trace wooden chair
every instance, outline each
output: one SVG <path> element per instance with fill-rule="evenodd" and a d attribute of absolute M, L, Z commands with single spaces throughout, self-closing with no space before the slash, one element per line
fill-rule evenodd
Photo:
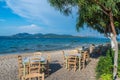
<path fill-rule="evenodd" d="M 66 52 L 62 51 L 63 63 L 63 64 L 61 65 L 66 66 L 67 59 L 65 55 L 65 53 Z"/>
<path fill-rule="evenodd" d="M 43 62 L 42 66 L 43 64 L 42 70 L 45 74 L 45 76 L 49 76 L 51 70 L 49 66 L 49 61 L 47 60 L 48 61 L 44 64 Z"/>
<path fill-rule="evenodd" d="M 47 58 L 48 62 L 51 62 L 51 58 L 50 54 L 47 54 Z"/>
<path fill-rule="evenodd" d="M 89 60 L 89 55 L 88 51 L 84 51 L 82 54 L 81 63 L 81 67 L 84 69 L 86 65 L 86 64 L 90 59 Z"/>
<path fill-rule="evenodd" d="M 83 54 L 86 52 L 82 52 L 81 63 L 81 68 L 84 69 L 85 67 L 85 62 L 86 54 Z"/>
<path fill-rule="evenodd" d="M 22 56 L 20 55 L 18 55 L 18 75 L 20 80 L 21 80 L 24 73 L 24 66 L 23 67 L 22 60 Z M 26 71 L 28 71 L 28 66 L 26 66 Z M 27 72 L 25 72 L 25 73 L 29 73 Z"/>
<path fill-rule="evenodd" d="M 78 58 L 75 56 L 68 56 L 67 60 L 68 70 L 70 70 L 70 68 L 74 68 L 74 71 L 76 71 L 78 63 Z"/>
<path fill-rule="evenodd" d="M 23 75 L 23 69 L 22 60 L 22 56 L 20 55 L 18 55 L 18 75 L 20 80 L 21 80 L 21 78 Z"/>
<path fill-rule="evenodd" d="M 51 70 L 49 66 L 50 66 L 51 57 L 50 54 L 47 54 L 47 61 L 44 65 L 45 68 L 44 69 L 45 75 L 48 76 L 49 76 Z"/>
<path fill-rule="evenodd" d="M 63 56 L 63 60 L 65 60 L 66 59 L 65 54 L 65 53 L 66 52 L 62 51 Z"/>
<path fill-rule="evenodd" d="M 87 63 L 90 59 L 90 55 L 88 51 L 86 51 L 85 54 L 85 60 Z"/>
<path fill-rule="evenodd" d="M 22 80 L 25 80 L 30 79 L 31 80 L 31 78 L 38 78 L 38 80 L 44 80 L 44 73 L 41 72 L 41 62 L 37 61 L 38 62 L 34 62 L 32 61 L 37 59 L 35 58 L 31 58 L 29 61 L 29 74 L 25 74 L 27 75 L 22 76 Z"/>

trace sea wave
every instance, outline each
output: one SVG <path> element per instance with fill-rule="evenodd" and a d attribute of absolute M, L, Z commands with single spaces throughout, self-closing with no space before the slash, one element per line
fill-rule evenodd
<path fill-rule="evenodd" d="M 59 38 L 42 38 L 38 39 L 40 38 L 36 39 L 36 38 L 34 39 L 0 39 L 0 54 L 10 53 L 23 52 L 38 51 L 53 50 L 65 49 L 74 48 L 80 46 L 84 46 L 86 47 L 90 45 L 91 44 L 102 44 L 110 42 L 109 39 L 103 38 L 61 38 L 63 39 Z"/>

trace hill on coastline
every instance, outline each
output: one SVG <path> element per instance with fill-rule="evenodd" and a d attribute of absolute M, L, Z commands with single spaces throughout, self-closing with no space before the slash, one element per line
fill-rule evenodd
<path fill-rule="evenodd" d="M 80 36 L 77 36 L 67 35 L 63 34 L 65 35 L 53 34 L 54 33 L 45 34 L 39 33 L 35 34 L 23 33 L 19 33 L 11 36 L 0 36 L 0 38 L 80 38 Z"/>

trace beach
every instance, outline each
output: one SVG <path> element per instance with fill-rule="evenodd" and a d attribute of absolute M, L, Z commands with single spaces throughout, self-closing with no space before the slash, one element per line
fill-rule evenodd
<path fill-rule="evenodd" d="M 50 65 L 50 70 L 51 68 L 50 75 L 47 77 L 45 77 L 45 80 L 96 80 L 96 76 L 95 69 L 97 65 L 99 59 L 98 57 L 96 58 L 90 58 L 90 61 L 85 68 L 85 69 L 78 70 L 75 72 L 72 70 L 68 71 L 63 64 L 64 62 L 62 50 L 66 52 L 71 50 L 74 49 L 82 47 L 84 49 L 85 49 L 89 48 L 91 44 L 94 44 L 96 48 L 97 47 L 100 45 L 104 45 L 104 44 L 109 42 L 109 40 L 107 39 L 101 38 L 60 38 L 62 39 L 56 38 L 41 38 L 39 39 L 1 39 L 0 46 L 0 80 L 19 80 L 18 77 L 18 60 L 17 56 L 20 55 L 22 55 L 23 59 L 26 57 L 33 56 L 34 53 L 37 52 L 41 52 L 43 57 L 47 58 L 47 54 L 49 54 L 51 56 Z"/>
<path fill-rule="evenodd" d="M 81 71 L 77 70 L 75 73 L 73 70 L 68 71 L 67 68 L 66 70 L 64 65 L 63 67 L 63 57 L 62 50 L 59 50 L 55 51 L 43 51 L 42 54 L 43 52 L 42 56 L 46 57 L 47 54 L 50 54 L 51 58 L 50 63 L 50 67 L 51 71 L 49 76 L 44 79 L 47 80 L 96 80 L 96 75 L 95 70 L 97 63 L 99 59 L 97 58 L 90 58 L 90 61 L 88 65 L 87 65 L 85 69 L 79 70 Z M 34 54 L 32 53 L 25 53 L 23 54 L 13 54 L 0 56 L 0 80 L 18 80 L 18 61 L 17 57 L 18 55 L 22 55 L 24 59 L 24 57 L 32 56 Z M 70 49 L 66 50 L 63 51 L 69 51 Z"/>

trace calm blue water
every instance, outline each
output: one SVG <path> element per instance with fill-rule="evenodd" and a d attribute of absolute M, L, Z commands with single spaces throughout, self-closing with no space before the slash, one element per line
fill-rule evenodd
<path fill-rule="evenodd" d="M 6 54 L 22 52 L 41 51 L 50 50 L 54 50 L 65 49 L 74 48 L 78 46 L 89 46 L 91 44 L 103 44 L 109 42 L 109 39 L 101 38 L 40 38 L 38 39 L 0 39 L 0 54 Z"/>

